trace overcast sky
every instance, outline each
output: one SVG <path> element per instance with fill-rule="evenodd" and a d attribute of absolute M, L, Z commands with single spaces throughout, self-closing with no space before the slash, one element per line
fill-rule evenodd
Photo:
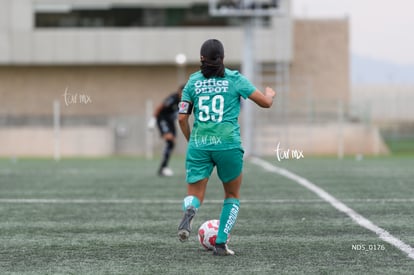
<path fill-rule="evenodd" d="M 414 0 L 293 0 L 292 8 L 295 17 L 307 17 L 311 18 L 318 17 L 328 18 L 333 17 L 349 17 L 350 21 L 351 47 L 351 53 L 371 58 L 407 65 L 409 64 L 414 65 Z"/>

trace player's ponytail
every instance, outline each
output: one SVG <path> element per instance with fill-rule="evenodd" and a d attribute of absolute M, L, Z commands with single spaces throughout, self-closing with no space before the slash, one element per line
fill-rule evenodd
<path fill-rule="evenodd" d="M 202 73 L 206 78 L 217 77 L 224 77 L 225 68 L 223 63 L 224 55 L 224 48 L 222 44 L 219 40 L 214 39 L 210 39 L 205 41 L 202 46 L 200 52 L 200 58 L 201 64 L 200 68 Z"/>

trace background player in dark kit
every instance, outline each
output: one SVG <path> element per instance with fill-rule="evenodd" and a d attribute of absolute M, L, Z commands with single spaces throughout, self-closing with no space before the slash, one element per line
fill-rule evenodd
<path fill-rule="evenodd" d="M 175 173 L 168 167 L 168 163 L 172 152 L 175 146 L 176 130 L 175 122 L 177 118 L 178 108 L 178 103 L 180 102 L 183 85 L 181 85 L 176 92 L 173 93 L 164 99 L 164 101 L 157 106 L 154 112 L 153 117 L 148 124 L 149 129 L 153 129 L 157 124 L 161 136 L 165 142 L 165 147 L 163 151 L 161 163 L 158 172 L 159 176 L 171 176 Z"/>

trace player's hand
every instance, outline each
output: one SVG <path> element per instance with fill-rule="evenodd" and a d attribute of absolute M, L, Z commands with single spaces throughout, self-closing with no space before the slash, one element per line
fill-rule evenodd
<path fill-rule="evenodd" d="M 155 117 L 152 117 L 148 122 L 147 126 L 149 130 L 153 130 L 154 129 L 156 124 L 156 120 Z"/>
<path fill-rule="evenodd" d="M 274 98 L 276 96 L 276 92 L 271 88 L 270 87 L 266 87 L 265 90 L 265 96 L 268 96 Z"/>

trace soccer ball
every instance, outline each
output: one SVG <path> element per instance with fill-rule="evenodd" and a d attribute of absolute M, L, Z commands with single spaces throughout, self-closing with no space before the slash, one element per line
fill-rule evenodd
<path fill-rule="evenodd" d="M 213 250 L 216 241 L 219 225 L 219 220 L 208 220 L 201 225 L 198 231 L 198 239 L 200 243 L 205 249 L 209 250 Z M 229 234 L 227 242 L 228 243 L 230 236 Z"/>

